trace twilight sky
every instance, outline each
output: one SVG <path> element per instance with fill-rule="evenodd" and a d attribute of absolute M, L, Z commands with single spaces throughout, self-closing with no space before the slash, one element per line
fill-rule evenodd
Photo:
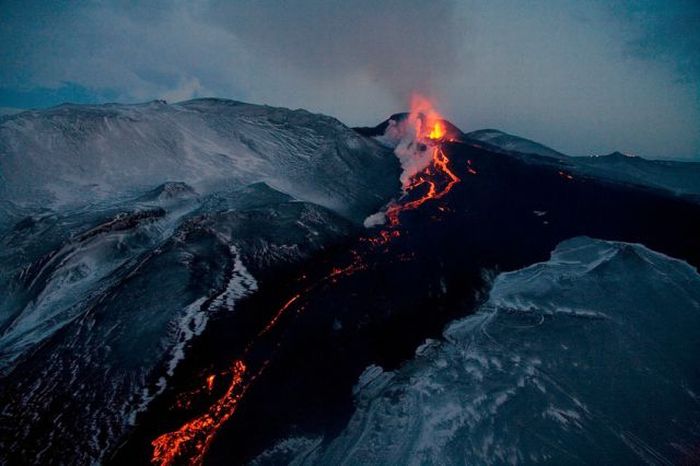
<path fill-rule="evenodd" d="M 700 160 L 700 0 L 551 0 L 547 1 L 485 0 L 282 0 L 108 1 L 0 1 L 0 108 L 42 108 L 64 102 L 137 102 L 160 98 L 173 102 L 197 97 L 212 96 L 327 113 L 350 125 L 371 125 L 407 108 L 410 94 L 416 90 L 433 98 L 444 115 L 466 131 L 490 127 L 528 137 L 575 156 L 620 151 L 649 156 Z"/>

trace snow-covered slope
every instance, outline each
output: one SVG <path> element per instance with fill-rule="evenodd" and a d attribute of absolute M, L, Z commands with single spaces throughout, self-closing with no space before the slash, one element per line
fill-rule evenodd
<path fill-rule="evenodd" d="M 593 176 L 602 176 L 619 181 L 669 190 L 675 193 L 689 195 L 700 201 L 700 162 L 688 162 L 657 160 L 649 160 L 641 157 L 622 154 L 617 151 L 611 154 L 591 157 L 574 157 L 574 162 L 579 172 Z"/>
<path fill-rule="evenodd" d="M 0 107 L 0 116 L 3 116 L 16 114 L 25 111 L 24 109 L 20 109 L 11 107 Z"/>
<path fill-rule="evenodd" d="M 137 105 L 64 105 L 43 111 L 33 111 L 0 118 L 0 200 L 19 206 L 80 207 L 131 195 L 170 181 L 185 182 L 202 194 L 224 186 L 263 182 L 298 199 L 327 207 L 356 220 L 388 197 L 394 186 L 387 182 L 395 161 L 388 152 L 368 138 L 362 137 L 333 118 L 298 110 L 294 111 L 217 99 L 201 99 L 171 105 L 158 101 Z"/>
<path fill-rule="evenodd" d="M 0 385 L 0 463 L 51 463 L 56 459 L 73 464 L 98 463 L 128 429 L 136 414 L 166 386 L 191 339 L 202 332 L 211 317 L 235 310 L 237 301 L 257 290 L 259 277 L 280 267 L 287 267 L 348 236 L 400 190 L 400 165 L 391 152 L 327 116 L 221 100 L 205 99 L 169 105 L 159 101 L 141 105 L 65 106 L 0 118 Z"/>
<path fill-rule="evenodd" d="M 415 359 L 390 373 L 374 365 L 366 370 L 355 389 L 356 411 L 344 430 L 335 439 L 292 438 L 263 453 L 259 462 L 295 460 L 304 464 L 687 464 L 697 464 L 700 435 L 700 385 L 696 356 L 700 351 L 697 331 L 700 326 L 700 275 L 686 263 L 662 255 L 638 245 L 602 241 L 581 237 L 560 243 L 548 261 L 497 277 L 488 300 L 477 314 L 452 323 L 444 333 L 445 342 L 429 341 L 418 350 Z"/>
<path fill-rule="evenodd" d="M 322 206 L 294 200 L 260 183 L 243 189 L 217 193 L 201 198 L 162 199 L 152 204 L 135 204 L 132 211 L 117 213 L 83 232 L 62 240 L 67 229 L 80 218 L 46 217 L 27 222 L 2 240 L 2 264 L 16 267 L 4 273 L 2 312 L 5 318 L 0 335 L 0 403 L 4 412 L 0 420 L 0 462 L 53 464 L 55 458 L 74 464 L 97 463 L 129 428 L 137 413 L 165 388 L 191 339 L 201 333 L 211 318 L 236 311 L 237 301 L 258 289 L 258 275 L 276 265 L 293 263 L 352 232 L 350 223 Z M 40 249 L 49 251 L 34 262 L 24 262 L 16 255 L 9 257 L 5 251 L 25 250 L 30 254 Z M 180 190 L 166 187 L 155 191 L 162 193 Z M 52 420 L 60 404 L 60 422 Z"/>

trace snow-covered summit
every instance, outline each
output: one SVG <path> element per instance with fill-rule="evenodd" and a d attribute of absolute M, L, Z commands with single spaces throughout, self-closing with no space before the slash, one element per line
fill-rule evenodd
<path fill-rule="evenodd" d="M 80 105 L 66 104 L 46 110 L 26 112 L 0 118 L 0 199 L 23 207 L 39 205 L 52 208 L 79 207 L 147 191 L 168 181 L 185 182 L 201 194 L 225 186 L 263 182 L 298 199 L 312 202 L 336 211 L 349 218 L 358 219 L 388 198 L 397 187 L 398 169 L 394 158 L 371 139 L 363 137 L 333 118 L 308 112 L 248 104 L 222 99 L 197 99 L 175 104 L 158 101 L 133 105 Z"/>

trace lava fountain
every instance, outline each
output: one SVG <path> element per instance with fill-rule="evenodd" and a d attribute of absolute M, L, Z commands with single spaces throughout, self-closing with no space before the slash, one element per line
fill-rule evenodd
<path fill-rule="evenodd" d="M 207 451 L 220 427 L 233 416 L 239 403 L 253 382 L 266 368 L 272 355 L 252 371 L 247 360 L 252 349 L 267 346 L 260 340 L 273 338 L 270 332 L 284 321 L 283 317 L 293 309 L 298 313 L 303 310 L 306 296 L 325 285 L 331 285 L 341 279 L 368 268 L 366 261 L 367 253 L 377 248 L 387 246 L 393 239 L 401 236 L 400 216 L 404 212 L 416 209 L 428 202 L 442 199 L 460 179 L 450 168 L 451 162 L 443 148 L 443 143 L 455 141 L 458 135 L 450 133 L 447 125 L 428 99 L 416 94 L 412 99 L 410 112 L 403 123 L 390 123 L 390 128 L 401 126 L 402 140 L 395 152 L 404 166 L 403 195 L 386 208 L 386 224 L 381 227 L 372 229 L 366 237 L 360 238 L 357 248 L 351 250 L 349 259 L 345 264 L 333 266 L 327 274 L 306 285 L 286 301 L 248 344 L 243 354 L 221 375 L 228 377 L 228 387 L 220 397 L 212 402 L 205 412 L 185 423 L 177 430 L 162 435 L 151 442 L 153 452 L 151 460 L 154 465 L 167 466 L 176 464 L 201 465 Z M 207 393 L 211 393 L 215 379 L 210 374 L 203 383 Z M 415 171 L 407 173 L 407 167 Z"/>

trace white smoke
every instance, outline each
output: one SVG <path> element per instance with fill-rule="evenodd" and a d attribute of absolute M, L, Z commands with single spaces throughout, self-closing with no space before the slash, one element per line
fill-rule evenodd
<path fill-rule="evenodd" d="M 382 225 L 386 223 L 386 214 L 385 210 L 383 210 L 373 214 L 369 216 L 364 220 L 363 224 L 365 228 L 370 228 Z"/>
<path fill-rule="evenodd" d="M 399 121 L 393 119 L 389 121 L 388 125 L 383 135 L 377 138 L 384 146 L 392 147 L 402 166 L 402 172 L 400 179 L 403 187 L 406 188 L 411 178 L 429 165 L 432 157 L 430 148 L 420 141 L 417 135 L 420 134 L 420 126 L 421 122 L 420 118 L 411 113 L 409 116 Z"/>
<path fill-rule="evenodd" d="M 394 149 L 394 153 L 399 160 L 402 168 L 400 179 L 404 192 L 405 192 L 414 176 L 428 167 L 432 159 L 432 149 L 419 139 L 421 119 L 416 115 L 410 113 L 407 117 L 398 121 L 393 119 L 389 120 L 387 127 L 383 135 L 375 137 L 381 144 Z M 364 227 L 369 228 L 386 223 L 386 210 L 394 201 L 380 211 L 367 217 L 364 221 Z"/>

